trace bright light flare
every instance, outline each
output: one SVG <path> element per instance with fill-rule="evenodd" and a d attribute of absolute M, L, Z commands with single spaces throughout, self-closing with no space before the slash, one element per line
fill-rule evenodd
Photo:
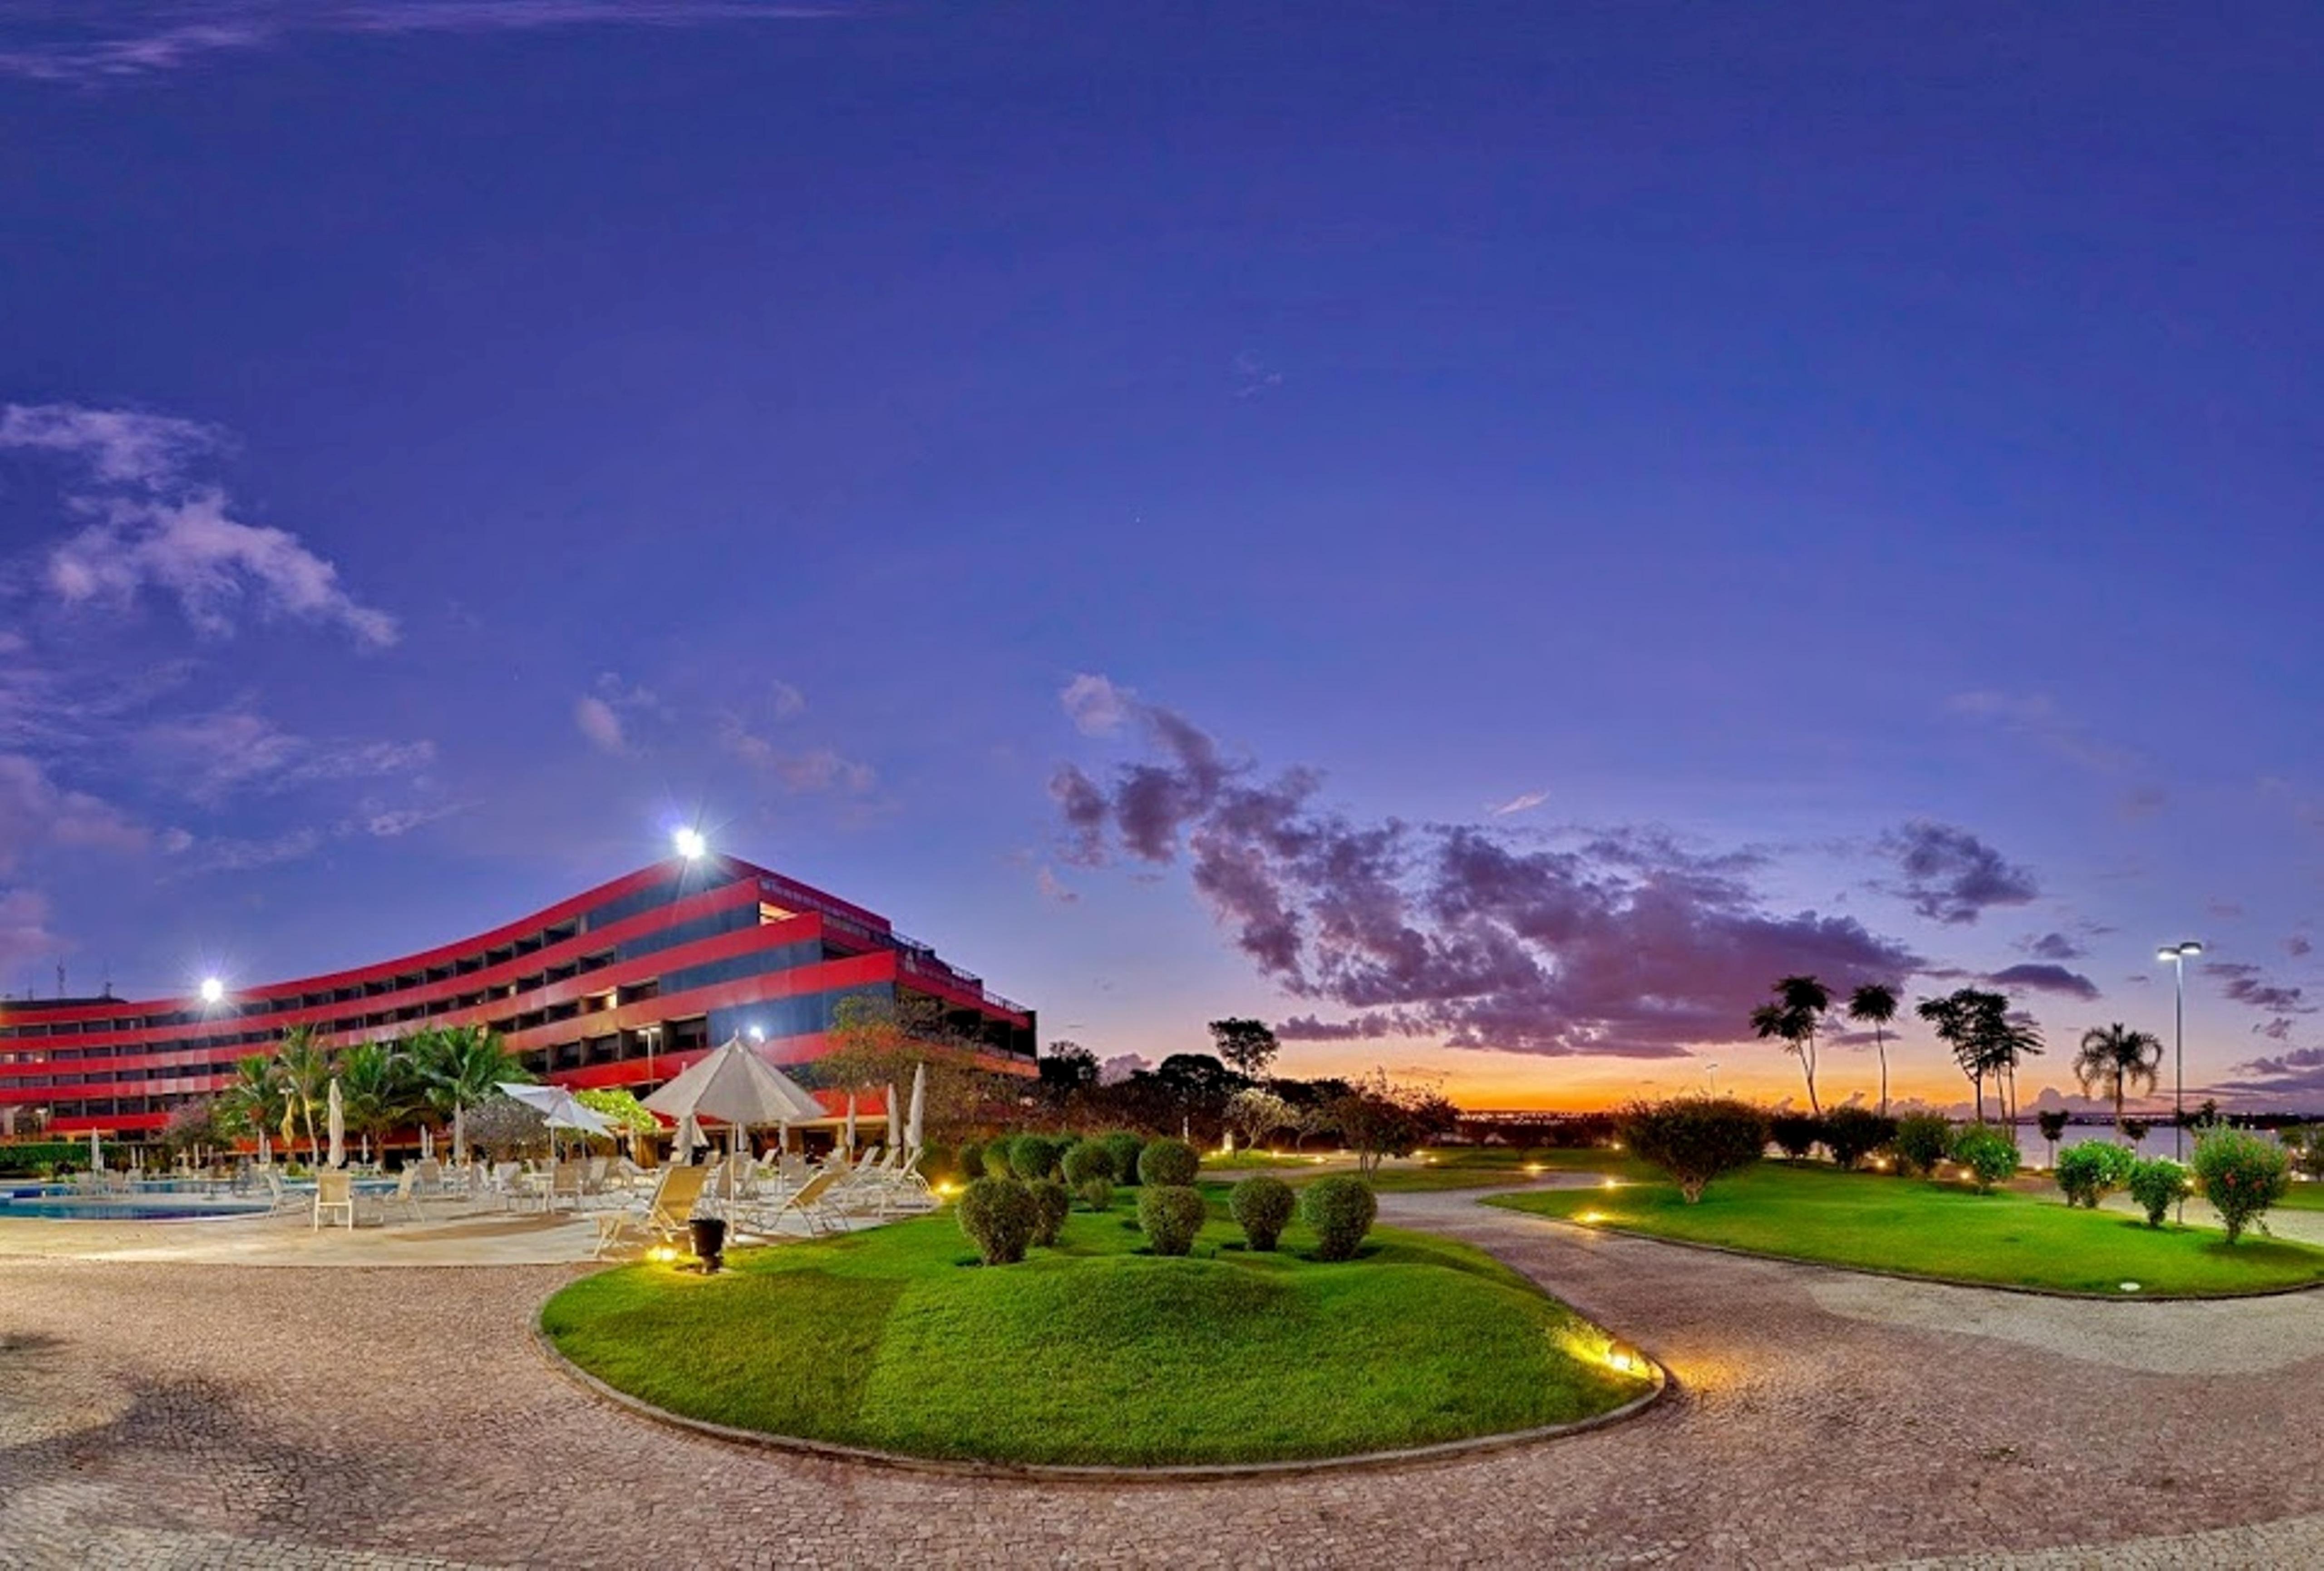
<path fill-rule="evenodd" d="M 225 985 L 219 978 L 213 976 L 202 979 L 198 985 L 198 996 L 205 1005 L 215 1005 L 222 1002 L 225 995 Z"/>
<path fill-rule="evenodd" d="M 688 861 L 700 860 L 707 852 L 707 839 L 698 829 L 689 826 L 678 828 L 673 835 L 673 843 L 678 855 Z"/>

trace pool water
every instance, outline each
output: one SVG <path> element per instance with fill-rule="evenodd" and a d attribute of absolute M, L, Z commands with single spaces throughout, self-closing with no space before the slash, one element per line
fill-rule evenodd
<path fill-rule="evenodd" d="M 272 1208 L 267 1201 L 230 1195 L 181 1191 L 174 1188 L 118 1195 L 88 1195 L 55 1186 L 0 1186 L 0 1220 L 17 1219 L 143 1221 L 181 1220 L 264 1214 Z"/>

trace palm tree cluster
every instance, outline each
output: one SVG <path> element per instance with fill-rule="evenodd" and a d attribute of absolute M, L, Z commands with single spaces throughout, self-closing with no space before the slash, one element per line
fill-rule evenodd
<path fill-rule="evenodd" d="M 1760 1040 L 1782 1040 L 1789 1051 L 1801 1058 L 1812 1113 L 1821 1115 L 1816 1082 L 1817 1065 L 1816 1037 L 1833 1004 L 1831 990 L 1814 975 L 1799 975 L 1782 977 L 1773 986 L 1775 1001 L 1754 1009 L 1749 1021 Z M 1845 1008 L 1849 1020 L 1871 1026 L 1880 1065 L 1880 1111 L 1885 1117 L 1889 1103 L 1885 1031 L 1898 1010 L 1897 990 L 1886 984 L 1870 982 L 1855 987 Z"/>
<path fill-rule="evenodd" d="M 2156 1088 L 2163 1045 L 2158 1037 L 2116 1023 L 2105 1028 L 2093 1028 L 2084 1033 L 2072 1067 L 2086 1095 L 2101 1088 L 2114 1104 L 2116 1134 L 2126 1134 L 2124 1109 L 2126 1092 L 2143 1084 L 2149 1092 Z"/>
<path fill-rule="evenodd" d="M 464 1113 L 496 1096 L 499 1083 L 532 1079 L 495 1032 L 478 1026 L 429 1028 L 400 1040 L 327 1049 L 309 1026 L 288 1030 L 272 1055 L 254 1054 L 237 1061 L 233 1080 L 216 1100 L 222 1124 L 248 1137 L 276 1131 L 287 1149 L 303 1133 L 312 1161 L 321 1161 L 320 1122 L 333 1078 L 339 1082 L 345 1122 L 350 1133 L 383 1142 L 391 1132 L 423 1122 L 455 1124 Z"/>
<path fill-rule="evenodd" d="M 1977 1121 L 1983 1123 L 1985 1087 L 1989 1079 L 1994 1085 L 1998 1112 L 2005 1122 L 2015 1122 L 2017 1111 L 2015 1077 L 2021 1059 L 2043 1052 L 2041 1034 L 2032 1021 L 2015 1011 L 2007 995 L 1977 988 L 1962 988 L 1942 997 L 1923 1000 L 1915 1012 L 1930 1023 L 1936 1036 L 1952 1049 L 1957 1065 L 1972 1084 Z"/>

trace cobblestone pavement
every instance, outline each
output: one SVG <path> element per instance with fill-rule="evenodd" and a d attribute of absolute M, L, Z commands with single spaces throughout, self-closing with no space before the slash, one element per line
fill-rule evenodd
<path fill-rule="evenodd" d="M 0 1259 L 0 1566 L 605 1566 L 954 1564 L 1783 1566 L 2269 1566 L 2324 1563 L 2324 1471 L 2314 1465 L 2315 1416 L 2324 1403 L 2324 1295 L 2235 1305 L 2070 1305 L 1866 1279 L 1591 1234 L 1447 1195 L 1384 1197 L 1387 1216 L 1479 1242 L 1666 1362 L 1680 1382 L 1674 1396 L 1633 1422 L 1555 1442 L 1423 1467 L 1223 1484 L 1115 1487 L 961 1481 L 730 1447 L 642 1421 L 592 1400 L 546 1365 L 528 1335 L 537 1303 L 573 1271 L 553 1267 L 267 1270 L 186 1264 Z M 2212 1349 L 2197 1373 L 2162 1373 L 2138 1347 L 2173 1342 Z"/>

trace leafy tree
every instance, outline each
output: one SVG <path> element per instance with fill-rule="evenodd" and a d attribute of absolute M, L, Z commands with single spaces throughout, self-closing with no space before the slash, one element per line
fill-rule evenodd
<path fill-rule="evenodd" d="M 1924 999 L 1915 1009 L 1953 1052 L 1958 1066 L 1973 1085 L 1977 1121 L 1983 1122 L 1985 1086 L 1992 1079 L 2005 1116 L 2014 1116 L 2007 1091 L 2014 1084 L 2015 1071 L 2022 1058 L 2042 1052 L 2040 1036 L 2032 1026 L 2012 1017 L 2006 995 L 1976 988 L 1962 988 L 1941 998 Z"/>
<path fill-rule="evenodd" d="M 1813 975 L 1784 976 L 1773 985 L 1776 1002 L 1757 1007 L 1750 1017 L 1751 1025 L 1760 1040 L 1780 1039 L 1802 1060 L 1812 1114 L 1821 1114 L 1816 1089 L 1816 1033 L 1831 1006 L 1830 990 Z"/>
<path fill-rule="evenodd" d="M 1853 1169 L 1868 1155 L 1892 1143 L 1898 1132 L 1898 1122 L 1893 1117 L 1856 1105 L 1842 1105 L 1823 1116 L 1821 1138 L 1835 1161 L 1841 1168 Z"/>
<path fill-rule="evenodd" d="M 1254 1019 L 1231 1018 L 1208 1022 L 1218 1058 L 1241 1075 L 1255 1080 L 1264 1078 L 1280 1047 L 1277 1034 L 1263 1022 Z"/>
<path fill-rule="evenodd" d="M 204 1147 L 222 1147 L 233 1139 L 221 1098 L 208 1098 L 173 1108 L 158 1136 L 158 1143 L 171 1153 L 189 1157 Z"/>
<path fill-rule="evenodd" d="M 974 1057 L 982 1045 L 952 1030 L 931 1002 L 908 994 L 899 1003 L 861 995 L 844 999 L 835 1009 L 827 1038 L 833 1050 L 815 1061 L 807 1077 L 825 1087 L 859 1090 L 908 1086 L 917 1067 L 925 1069 L 924 1131 L 932 1143 L 949 1142 L 973 1130 L 1019 1122 L 1025 1117 L 1026 1086 L 1019 1078 L 978 1068 Z"/>
<path fill-rule="evenodd" d="M 408 1057 L 398 1046 L 374 1042 L 351 1047 L 339 1056 L 337 1074 L 342 1092 L 346 1123 L 350 1134 L 370 1136 L 376 1146 L 383 1146 L 389 1132 L 408 1123 L 422 1104 L 415 1072 Z"/>
<path fill-rule="evenodd" d="M 1071 1040 L 1053 1041 L 1038 1063 L 1039 1080 L 1046 1090 L 1059 1097 L 1096 1086 L 1102 1069 L 1098 1059 L 1093 1051 Z"/>
<path fill-rule="evenodd" d="M 284 1129 L 287 1142 L 294 1117 L 306 1134 L 312 1165 L 321 1166 L 321 1150 L 316 1116 L 327 1103 L 332 1064 L 313 1027 L 303 1025 L 287 1030 L 276 1049 L 273 1075 L 284 1095 Z"/>
<path fill-rule="evenodd" d="M 1880 1066 L 1880 1114 L 1884 1116 L 1889 1113 L 1888 1075 L 1885 1049 L 1885 1029 L 1894 1021 L 1900 1003 L 1896 989 L 1886 984 L 1874 983 L 1858 985 L 1851 994 L 1846 1010 L 1849 1020 L 1872 1026 Z"/>
<path fill-rule="evenodd" d="M 1803 1160 L 1809 1157 L 1823 1134 L 1823 1120 L 1819 1116 L 1794 1112 L 1778 1112 L 1769 1118 L 1770 1135 L 1775 1144 L 1792 1160 Z"/>
<path fill-rule="evenodd" d="M 1459 1110 L 1434 1088 L 1396 1082 L 1381 1067 L 1351 1083 L 1346 1092 L 1331 1103 L 1325 1112 L 1347 1147 L 1357 1154 L 1360 1174 L 1371 1175 L 1385 1157 L 1407 1155 L 1422 1145 L 1450 1132 L 1458 1123 Z"/>
<path fill-rule="evenodd" d="M 1759 1108 L 1735 1099 L 1682 1097 L 1660 1103 L 1633 1102 L 1620 1113 L 1622 1138 L 1638 1159 L 1666 1172 L 1679 1187 L 1686 1204 L 1697 1204 L 1710 1181 L 1759 1162 L 1769 1139 L 1768 1118 Z"/>
<path fill-rule="evenodd" d="M 2229 1245 L 2235 1243 L 2247 1227 L 2256 1224 L 2264 1232 L 2264 1215 L 2289 1189 L 2290 1164 L 2288 1154 L 2278 1142 L 2247 1132 L 2220 1127 L 2202 1133 L 2196 1141 L 2192 1167 L 2204 1196 L 2220 1215 Z"/>
<path fill-rule="evenodd" d="M 1950 1151 L 1952 1141 L 1952 1127 L 1945 1118 L 1932 1114 L 1910 1114 L 1900 1119 L 1893 1143 L 1900 1165 L 1906 1172 L 1923 1177 L 1931 1176 Z"/>
<path fill-rule="evenodd" d="M 2064 1110 L 2052 1109 L 2039 1112 L 2036 1118 L 2037 1127 L 2051 1149 L 2051 1162 L 2054 1169 L 2058 1159 L 2057 1145 L 2069 1124 L 2069 1114 Z"/>
<path fill-rule="evenodd" d="M 510 1052 L 500 1035 L 480 1025 L 428 1029 L 413 1035 L 405 1044 L 423 1104 L 456 1132 L 456 1146 L 471 1135 L 466 1114 L 503 1097 L 497 1088 L 501 1083 L 529 1083 L 536 1077 Z M 455 1150 L 455 1157 L 465 1160 L 466 1150 Z"/>
<path fill-rule="evenodd" d="M 254 1140 L 286 1122 L 287 1098 L 277 1077 L 272 1058 L 255 1053 L 236 1059 L 232 1078 L 216 1098 L 223 1125 L 235 1135 Z"/>
<path fill-rule="evenodd" d="M 2072 1067 L 2086 1095 L 2098 1087 L 2114 1103 L 2116 1133 L 2126 1133 L 2124 1106 L 2127 1091 L 2143 1084 L 2150 1092 L 2157 1086 L 2163 1046 L 2156 1036 L 2116 1023 L 2105 1028 L 2092 1028 L 2082 1035 Z"/>
<path fill-rule="evenodd" d="M 1223 1115 L 1226 1124 L 1242 1137 L 1247 1147 L 1259 1145 L 1273 1131 L 1293 1125 L 1297 1116 L 1282 1097 L 1268 1090 L 1250 1086 L 1233 1095 L 1227 1103 Z"/>

